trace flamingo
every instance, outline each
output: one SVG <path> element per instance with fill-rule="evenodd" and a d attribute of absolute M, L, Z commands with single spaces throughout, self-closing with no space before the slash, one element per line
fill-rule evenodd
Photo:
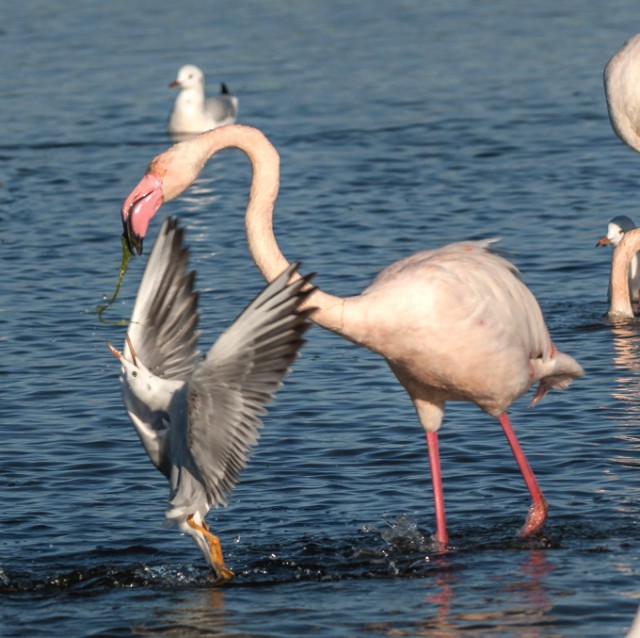
<path fill-rule="evenodd" d="M 609 318 L 614 321 L 622 321 L 630 319 L 635 316 L 629 284 L 628 275 L 631 264 L 640 250 L 640 228 L 636 228 L 625 233 L 618 245 L 614 248 L 611 265 L 610 290 L 610 301 L 608 313 Z"/>
<path fill-rule="evenodd" d="M 604 71 L 604 82 L 605 94 L 609 117 L 613 130 L 620 139 L 633 149 L 640 152 L 640 85 L 637 78 L 640 71 L 640 33 L 631 37 L 611 58 L 606 65 Z"/>
<path fill-rule="evenodd" d="M 627 232 L 636 228 L 635 223 L 627 216 L 621 215 L 615 217 L 608 223 L 607 230 L 607 234 L 597 242 L 596 247 L 598 247 L 610 244 L 614 250 Z M 628 272 L 628 283 L 632 302 L 638 302 L 640 293 L 640 270 L 637 252 L 631 259 Z M 611 285 L 610 283 L 609 296 L 609 300 L 611 297 Z"/>
<path fill-rule="evenodd" d="M 604 70 L 604 88 L 610 123 L 616 135 L 633 150 L 640 152 L 640 85 L 637 80 L 640 73 L 640 33 L 629 38 L 607 63 Z M 636 229 L 627 231 L 613 253 L 611 269 L 611 273 L 609 317 L 614 320 L 634 318 L 634 312 L 627 282 L 629 268 L 640 247 L 640 231 Z"/>
<path fill-rule="evenodd" d="M 547 514 L 547 503 L 517 439 L 506 412 L 511 403 L 526 392 L 533 383 L 540 383 L 532 403 L 537 403 L 550 388 L 564 389 L 584 371 L 572 357 L 555 349 L 535 297 L 523 283 L 515 267 L 492 250 L 490 241 L 466 241 L 411 255 L 383 269 L 361 294 L 343 299 L 316 288 L 302 305 L 314 309 L 309 318 L 320 326 L 383 356 L 411 399 L 427 438 L 436 522 L 435 541 L 445 551 L 448 543 L 438 440 L 446 401 L 468 401 L 499 420 L 533 501 L 521 534 L 527 536 L 540 532 Z M 126 235 L 133 249 L 140 253 L 149 222 L 162 204 L 175 198 L 193 183 L 209 158 L 222 149 L 235 146 L 245 152 L 252 164 L 253 174 L 245 220 L 249 249 L 256 265 L 269 282 L 289 264 L 278 245 L 272 227 L 273 211 L 279 188 L 279 154 L 259 129 L 237 125 L 223 127 L 176 145 L 152 160 L 144 177 L 126 199 L 121 210 Z"/>
<path fill-rule="evenodd" d="M 172 134 L 198 134 L 217 127 L 235 122 L 238 114 L 238 97 L 232 94 L 224 83 L 221 84 L 221 91 L 218 96 L 205 98 L 205 78 L 203 73 L 197 66 L 189 64 L 183 66 L 179 69 L 177 77 L 169 86 L 180 88 L 167 124 L 167 131 Z"/>

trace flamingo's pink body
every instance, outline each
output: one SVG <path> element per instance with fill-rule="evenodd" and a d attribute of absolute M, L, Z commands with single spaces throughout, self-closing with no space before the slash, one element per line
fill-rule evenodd
<path fill-rule="evenodd" d="M 532 384 L 540 382 L 534 402 L 540 399 L 549 387 L 564 388 L 584 372 L 572 358 L 554 349 L 536 300 L 508 261 L 490 251 L 489 242 L 463 242 L 416 254 L 395 263 L 382 271 L 362 294 L 342 299 L 317 290 L 308 297 L 308 306 L 316 309 L 310 317 L 314 322 L 382 355 L 410 396 L 427 434 L 436 512 L 436 539 L 445 547 L 447 541 L 437 436 L 447 400 L 469 401 L 500 420 L 531 494 L 533 503 L 523 534 L 539 531 L 545 519 L 547 506 L 505 413 L 512 401 L 525 393 Z M 267 139 L 254 128 L 228 125 L 178 145 L 153 159 L 146 175 L 123 204 L 123 219 L 130 242 L 139 250 L 149 222 L 162 203 L 179 195 L 194 181 L 208 158 L 221 149 L 235 145 L 250 157 L 254 172 L 245 222 L 251 255 L 269 282 L 288 264 L 277 243 L 272 228 L 272 216 L 279 183 L 279 156 Z"/>
<path fill-rule="evenodd" d="M 640 151 L 640 84 L 638 80 L 638 74 L 640 70 L 640 33 L 632 37 L 614 54 L 605 67 L 604 76 L 605 95 L 611 124 L 613 129 L 620 139 L 636 151 Z"/>

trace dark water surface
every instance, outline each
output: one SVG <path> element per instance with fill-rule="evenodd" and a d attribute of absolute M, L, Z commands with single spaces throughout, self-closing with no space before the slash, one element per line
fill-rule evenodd
<path fill-rule="evenodd" d="M 5 636 L 598 636 L 623 636 L 640 600 L 640 324 L 613 327 L 604 319 L 610 251 L 593 247 L 612 216 L 638 216 L 640 158 L 615 139 L 607 119 L 600 74 L 609 56 L 640 27 L 637 2 L 440 2 L 192 2 L 41 2 L 6 3 L 1 26 L 0 195 L 2 282 L 0 289 L 0 635 Z M 276 212 L 276 232 L 286 255 L 318 273 L 317 284 L 336 294 L 359 292 L 378 270 L 401 256 L 459 239 L 498 236 L 538 297 L 557 345 L 581 361 L 588 374 L 565 393 L 553 393 L 532 411 L 526 397 L 514 404 L 510 415 L 551 507 L 543 537 L 525 542 L 516 538 L 529 506 L 527 494 L 497 422 L 468 404 L 450 404 L 440 440 L 452 551 L 438 556 L 429 540 L 434 524 L 425 439 L 409 401 L 381 359 L 317 328 L 270 412 L 262 439 L 227 508 L 209 516 L 238 579 L 223 589 L 212 588 L 203 559 L 191 540 L 161 526 L 168 487 L 146 457 L 124 412 L 118 384 L 118 366 L 103 342 L 122 343 L 123 329 L 99 325 L 93 308 L 113 290 L 119 262 L 119 204 L 141 176 L 150 158 L 170 144 L 163 130 L 174 95 L 166 86 L 187 61 L 203 67 L 212 93 L 222 79 L 240 96 L 240 121 L 263 128 L 282 154 L 282 188 Z M 163 210 L 184 220 L 202 295 L 203 343 L 207 346 L 264 283 L 247 254 L 242 218 L 251 173 L 245 157 L 231 150 L 212 161 L 192 191 Z M 113 316 L 128 318 L 145 259 L 134 261 Z"/>

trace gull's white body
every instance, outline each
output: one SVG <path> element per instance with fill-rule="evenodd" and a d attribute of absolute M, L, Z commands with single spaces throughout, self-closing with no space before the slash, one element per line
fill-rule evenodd
<path fill-rule="evenodd" d="M 521 280 L 514 266 L 491 250 L 487 241 L 455 243 L 435 250 L 421 252 L 386 267 L 360 296 L 341 298 L 316 289 L 305 303 L 316 308 L 309 317 L 316 323 L 382 355 L 409 394 L 428 438 L 436 512 L 437 540 L 446 546 L 447 540 L 440 472 L 437 432 L 441 426 L 446 400 L 470 401 L 500 420 L 534 501 L 524 533 L 533 533 L 540 529 L 546 515 L 546 504 L 504 411 L 535 382 L 540 384 L 534 402 L 543 396 L 549 387 L 564 388 L 584 372 L 577 362 L 553 346 L 536 299 Z M 209 157 L 225 147 L 238 147 L 247 154 L 253 166 L 253 178 L 245 222 L 251 255 L 268 281 L 288 263 L 276 242 L 271 219 L 279 185 L 279 154 L 258 130 L 238 125 L 218 129 L 173 147 L 153 160 L 146 174 L 124 203 L 123 218 L 130 242 L 139 250 L 150 219 L 162 203 L 181 194 L 196 178 Z"/>
<path fill-rule="evenodd" d="M 235 123 L 238 112 L 238 97 L 228 92 L 223 83 L 221 92 L 218 96 L 206 98 L 205 93 L 205 80 L 204 75 L 200 69 L 193 65 L 186 65 L 180 68 L 176 80 L 169 85 L 179 87 L 179 92 L 177 96 L 167 124 L 168 132 L 174 134 L 196 134 L 228 124 Z"/>
<path fill-rule="evenodd" d="M 198 297 L 193 288 L 195 273 L 188 271 L 188 254 L 182 243 L 182 232 L 171 220 L 165 220 L 144 273 L 127 333 L 128 338 L 123 355 L 116 352 L 122 364 L 121 383 L 125 406 L 143 445 L 153 463 L 169 480 L 171 492 L 166 517 L 194 539 L 217 576 L 221 577 L 225 568 L 212 559 L 210 543 L 201 528 L 206 526 L 204 518 L 211 506 L 225 505 L 252 448 L 257 442 L 266 404 L 271 400 L 303 342 L 302 335 L 309 324 L 298 309 L 308 294 L 300 290 L 307 285 L 303 279 L 287 284 L 296 267 L 286 271 L 260 294 L 219 338 L 202 360 L 197 353 Z"/>

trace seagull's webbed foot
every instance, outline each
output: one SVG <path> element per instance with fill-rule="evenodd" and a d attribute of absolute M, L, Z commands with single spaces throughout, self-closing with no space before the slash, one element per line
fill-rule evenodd
<path fill-rule="evenodd" d="M 233 579 L 235 575 L 233 571 L 225 567 L 223 555 L 220 542 L 217 536 L 211 533 L 208 526 L 203 519 L 201 526 L 193 520 L 193 514 L 186 518 L 188 525 L 200 532 L 205 538 L 209 547 L 211 563 L 217 577 L 219 581 L 224 582 Z"/>

